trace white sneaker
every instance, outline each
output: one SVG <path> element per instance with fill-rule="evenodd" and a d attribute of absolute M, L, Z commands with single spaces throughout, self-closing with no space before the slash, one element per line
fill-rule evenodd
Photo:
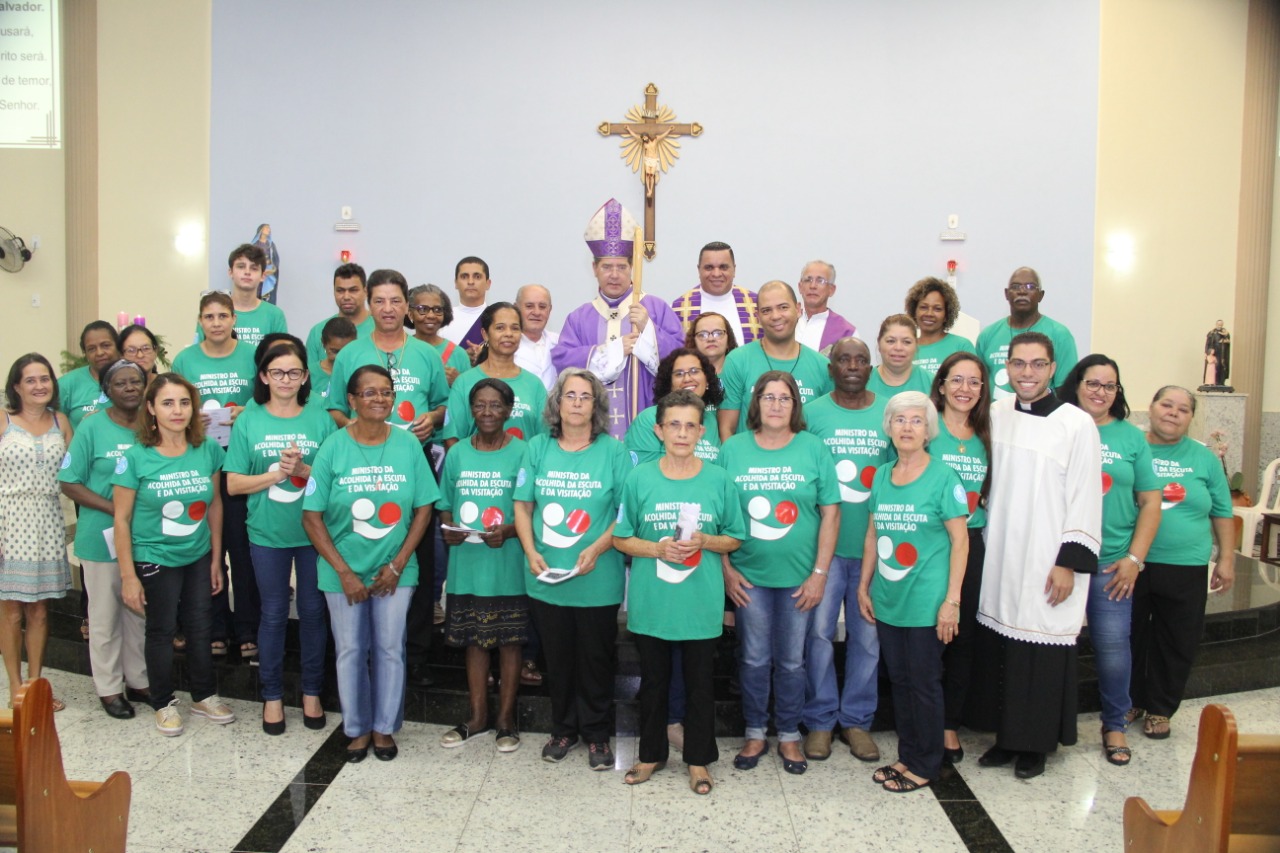
<path fill-rule="evenodd" d="M 218 695 L 214 694 L 199 702 L 195 702 L 191 707 L 191 714 L 207 717 L 213 723 L 224 725 L 235 721 L 235 714 L 224 701 Z"/>
<path fill-rule="evenodd" d="M 155 712 L 156 728 L 162 735 L 171 737 L 181 735 L 184 730 L 184 725 L 178 709 L 178 700 L 174 699 L 165 706 Z"/>

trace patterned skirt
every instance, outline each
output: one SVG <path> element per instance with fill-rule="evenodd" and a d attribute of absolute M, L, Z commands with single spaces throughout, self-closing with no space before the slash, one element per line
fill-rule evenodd
<path fill-rule="evenodd" d="M 445 640 L 447 645 L 455 647 L 476 647 L 489 650 L 505 645 L 526 643 L 532 635 L 527 596 L 478 596 L 467 594 L 451 594 L 447 597 L 448 613 Z"/>

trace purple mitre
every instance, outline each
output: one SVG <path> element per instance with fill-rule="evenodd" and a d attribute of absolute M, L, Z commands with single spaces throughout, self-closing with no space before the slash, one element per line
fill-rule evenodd
<path fill-rule="evenodd" d="M 630 213 L 615 199 L 611 198 L 591 217 L 583 237 L 595 258 L 610 257 L 625 257 L 629 259 L 632 255 L 634 242 L 632 238 L 637 227 L 637 223 Z"/>

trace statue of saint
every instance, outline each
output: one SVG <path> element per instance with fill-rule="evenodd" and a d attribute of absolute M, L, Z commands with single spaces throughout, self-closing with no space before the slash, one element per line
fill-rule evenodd
<path fill-rule="evenodd" d="M 1230 355 L 1231 341 L 1230 334 L 1224 327 L 1224 322 L 1220 319 L 1206 335 L 1204 384 L 1201 388 L 1209 387 L 1219 390 L 1228 388 L 1227 383 L 1230 371 Z"/>

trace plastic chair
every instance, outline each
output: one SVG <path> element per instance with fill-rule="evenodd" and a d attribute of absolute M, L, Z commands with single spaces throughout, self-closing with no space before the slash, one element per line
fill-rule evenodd
<path fill-rule="evenodd" d="M 1239 552 L 1246 557 L 1255 557 L 1255 543 L 1259 527 L 1264 513 L 1280 513 L 1280 489 L 1273 498 L 1272 492 L 1276 484 L 1277 474 L 1280 469 L 1280 457 L 1269 463 L 1265 470 L 1255 505 L 1251 507 L 1233 507 L 1233 514 L 1243 520 L 1242 536 Z"/>

